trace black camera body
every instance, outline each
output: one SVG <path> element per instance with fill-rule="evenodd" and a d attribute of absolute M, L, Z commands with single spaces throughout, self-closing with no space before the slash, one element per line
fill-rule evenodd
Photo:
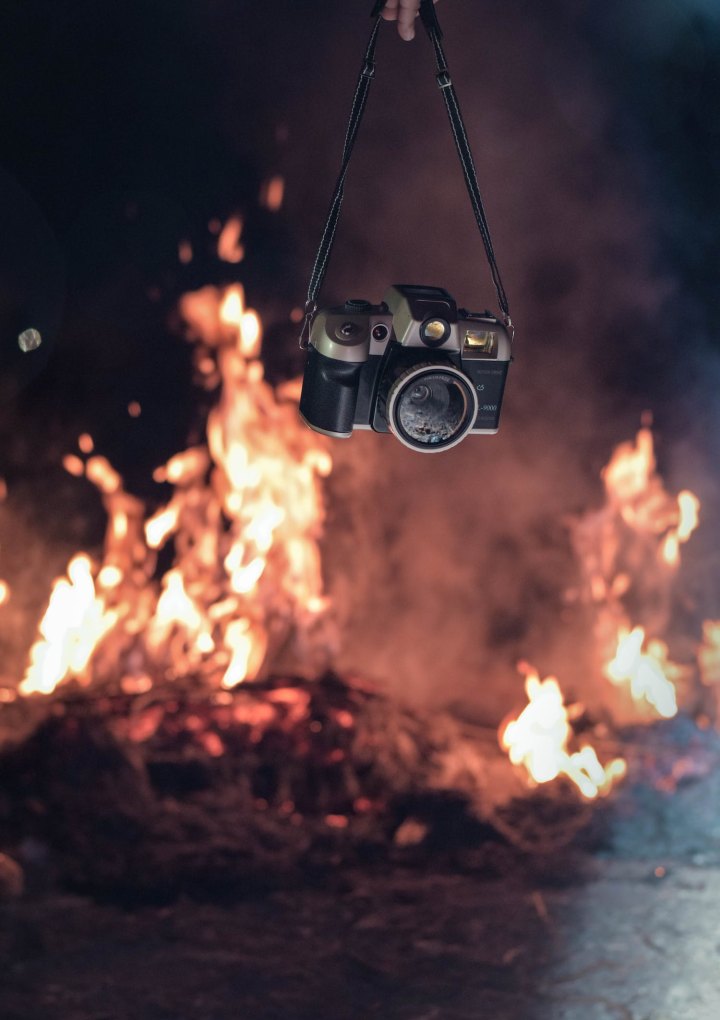
<path fill-rule="evenodd" d="M 338 438 L 348 438 L 356 427 L 391 433 L 406 446 L 421 452 L 438 452 L 455 446 L 469 434 L 495 434 L 498 430 L 500 410 L 511 353 L 511 337 L 505 325 L 489 312 L 474 313 L 458 308 L 452 296 L 442 288 L 410 285 L 393 285 L 378 306 L 363 300 L 350 300 L 341 306 L 319 310 L 313 320 L 300 402 L 300 415 L 313 430 Z"/>

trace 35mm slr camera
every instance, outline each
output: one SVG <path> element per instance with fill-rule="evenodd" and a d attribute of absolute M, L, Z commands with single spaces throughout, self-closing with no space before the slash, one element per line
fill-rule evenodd
<path fill-rule="evenodd" d="M 377 432 L 391 432 L 403 445 L 421 452 L 438 452 L 455 446 L 469 434 L 496 434 L 505 383 L 511 355 L 511 339 L 505 325 L 489 312 L 474 313 L 458 308 L 450 294 L 442 288 L 408 285 L 392 285 L 379 306 L 363 300 L 350 300 L 341 306 L 319 310 L 313 320 L 299 410 L 306 423 L 316 431 L 335 437 L 349 438 L 354 428 L 371 428 Z"/>

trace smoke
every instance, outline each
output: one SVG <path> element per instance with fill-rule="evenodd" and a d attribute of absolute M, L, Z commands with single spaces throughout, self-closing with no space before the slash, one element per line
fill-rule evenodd
<path fill-rule="evenodd" d="M 718 429 L 718 364 L 700 291 L 688 293 L 690 275 L 714 293 L 716 260 L 706 258 L 717 221 L 695 196 L 718 185 L 711 153 L 699 159 L 712 103 L 691 77 L 715 66 L 697 41 L 719 44 L 713 0 L 624 2 L 587 0 L 440 0 L 447 54 L 467 126 L 518 336 L 498 437 L 471 438 L 441 457 L 413 454 L 389 438 L 362 433 L 335 445 L 323 563 L 344 636 L 338 667 L 356 670 L 407 696 L 433 702 L 463 701 L 474 713 L 496 718 L 523 697 L 515 660 L 530 658 L 543 673 L 557 671 L 564 687 L 585 694 L 591 669 L 587 621 L 564 597 L 578 580 L 566 520 L 603 500 L 599 472 L 615 444 L 632 436 L 645 409 L 656 414 L 661 468 L 671 488 L 690 487 L 700 494 L 708 523 L 720 516 L 720 490 L 708 476 L 708 452 Z M 155 337 L 154 321 L 138 297 L 148 282 L 145 247 L 159 232 L 148 219 L 127 257 L 123 208 L 101 217 L 99 194 L 161 190 L 163 204 L 196 206 L 199 224 L 257 193 L 248 165 L 286 177 L 286 201 L 276 229 L 290 231 L 295 247 L 248 232 L 248 260 L 239 269 L 252 303 L 285 323 L 314 258 L 339 162 L 349 108 L 369 28 L 369 0 L 277 2 L 270 20 L 265 6 L 226 0 L 203 6 L 188 2 L 117 17 L 139 26 L 130 53 L 121 32 L 115 49 L 105 40 L 105 21 L 87 21 L 87 38 L 58 11 L 58 24 L 83 59 L 108 47 L 109 60 L 93 58 L 79 124 L 73 91 L 38 88 L 19 109 L 18 137 L 31 125 L 44 143 L 12 150 L 19 166 L 28 155 L 32 180 L 50 182 L 43 203 L 63 223 L 86 207 L 97 249 L 79 233 L 84 275 L 81 346 L 65 343 L 52 385 L 37 391 L 33 410 L 49 392 L 65 414 L 70 388 L 107 407 L 107 442 L 127 401 L 118 380 L 140 364 L 151 376 L 138 437 L 120 441 L 129 472 L 167 459 L 193 399 L 182 387 L 188 364 L 170 358 L 177 342 Z M 494 308 L 495 298 L 434 73 L 432 50 L 422 32 L 408 45 L 382 25 L 376 77 L 356 150 L 323 301 L 355 296 L 378 300 L 391 282 L 445 285 L 467 308 Z M 718 612 L 720 593 L 701 537 L 704 526 L 685 551 L 707 616 Z M 188 224 L 173 212 L 165 238 L 172 261 Z M 96 119 L 94 95 L 111 96 L 118 114 Z M 38 64 L 50 82 L 64 77 L 47 52 Z M 27 50 L 35 56 L 35 21 L 27 15 Z M 117 125 L 135 125 L 128 144 L 118 142 Z M 77 161 L 78 140 L 98 158 Z M 166 382 L 162 401 L 155 401 L 158 372 Z M 34 445 L 44 449 L 45 433 L 37 430 Z M 73 551 L 88 542 L 72 536 Z"/>
<path fill-rule="evenodd" d="M 589 30 L 588 5 L 566 2 L 537 5 L 448 1 L 442 8 L 448 58 L 465 118 L 518 334 L 498 437 L 473 437 L 441 457 L 413 454 L 389 438 L 361 432 L 332 448 L 337 464 L 330 488 L 331 517 L 325 545 L 326 573 L 344 628 L 340 668 L 353 668 L 408 696 L 435 702 L 461 701 L 476 714 L 497 717 L 520 698 L 521 682 L 513 667 L 519 657 L 531 658 L 543 672 L 558 671 L 564 688 L 587 694 L 592 669 L 586 619 L 564 597 L 577 578 L 567 530 L 568 517 L 603 501 L 598 472 L 617 442 L 633 435 L 642 414 L 667 398 L 673 340 L 666 309 L 680 297 L 678 278 L 658 265 L 658 211 L 647 191 L 648 166 L 641 152 L 620 148 L 620 93 L 607 90 L 602 40 Z M 442 102 L 434 83 L 432 54 L 425 38 L 405 46 L 386 29 L 380 41 L 377 74 L 347 185 L 347 195 L 325 292 L 325 302 L 352 296 L 379 300 L 389 283 L 410 282 L 444 285 L 468 308 L 496 306 Z M 286 159 L 310 262 L 335 175 L 344 122 L 368 25 L 344 12 L 326 27 L 335 44 L 320 42 L 324 59 L 308 74 L 302 98 L 289 117 L 294 144 Z M 655 33 L 650 11 L 642 24 Z M 667 14 L 666 33 L 676 24 Z"/>

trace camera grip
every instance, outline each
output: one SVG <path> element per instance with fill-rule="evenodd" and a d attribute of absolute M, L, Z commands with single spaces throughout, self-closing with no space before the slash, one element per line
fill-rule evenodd
<path fill-rule="evenodd" d="M 308 425 L 315 430 L 337 437 L 349 437 L 352 433 L 360 379 L 363 363 L 336 360 L 320 354 L 311 343 L 309 347 L 299 406 L 300 414 Z"/>

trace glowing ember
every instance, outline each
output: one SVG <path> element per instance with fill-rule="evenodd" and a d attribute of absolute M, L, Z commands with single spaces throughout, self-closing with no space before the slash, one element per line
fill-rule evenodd
<path fill-rule="evenodd" d="M 656 713 L 668 719 L 678 712 L 676 685 L 686 675 L 683 669 L 669 660 L 668 648 L 660 638 L 667 632 L 672 618 L 672 584 L 680 564 L 680 549 L 698 527 L 700 502 L 694 494 L 684 489 L 676 497 L 667 492 L 657 472 L 652 433 L 647 426 L 640 429 L 634 442 L 619 444 L 602 474 L 606 491 L 606 506 L 585 516 L 574 528 L 574 540 L 586 578 L 586 591 L 595 613 L 595 632 L 603 674 L 616 685 L 627 685 L 638 708 L 652 707 Z"/>
<path fill-rule="evenodd" d="M 278 175 L 272 177 L 263 184 L 260 196 L 260 203 L 271 211 L 276 212 L 281 208 L 284 197 L 284 180 L 282 176 Z"/>
<path fill-rule="evenodd" d="M 522 663 L 520 668 L 526 675 L 525 688 L 529 703 L 517 718 L 506 723 L 500 733 L 500 741 L 514 765 L 523 765 L 534 783 L 546 783 L 563 774 L 572 781 L 586 798 L 592 799 L 609 792 L 614 782 L 626 773 L 626 765 L 623 759 L 613 759 L 605 768 L 601 765 L 594 749 L 589 744 L 574 752 L 568 751 L 568 743 L 572 735 L 567 709 L 557 680 L 553 676 L 541 681 L 538 674 L 531 666 Z"/>
<path fill-rule="evenodd" d="M 234 264 L 241 262 L 244 257 L 244 249 L 240 242 L 243 226 L 242 220 L 236 216 L 230 218 L 220 232 L 218 237 L 217 252 L 219 259 Z"/>

